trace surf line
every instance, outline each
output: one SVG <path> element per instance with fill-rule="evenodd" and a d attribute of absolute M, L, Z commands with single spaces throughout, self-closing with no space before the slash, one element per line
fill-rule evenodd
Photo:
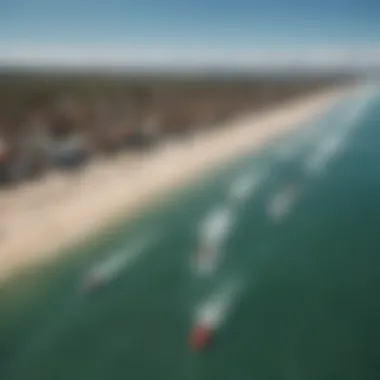
<path fill-rule="evenodd" d="M 152 232 L 139 237 L 139 238 L 131 243 L 127 248 L 118 250 L 118 251 L 109 257 L 97 263 L 88 270 L 83 279 L 81 286 L 82 290 L 85 294 L 93 292 L 102 288 L 118 278 L 125 269 L 131 265 L 156 242 L 158 241 L 162 234 L 158 232 Z"/>

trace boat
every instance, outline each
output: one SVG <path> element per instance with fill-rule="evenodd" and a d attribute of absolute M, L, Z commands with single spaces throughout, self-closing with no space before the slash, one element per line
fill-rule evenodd
<path fill-rule="evenodd" d="M 211 331 L 208 325 L 198 324 L 192 330 L 190 335 L 189 344 L 190 349 L 197 351 L 201 350 L 207 346 L 210 340 L 211 336 Z"/>
<path fill-rule="evenodd" d="M 194 351 L 200 351 L 206 348 L 211 342 L 213 337 L 220 327 L 225 323 L 229 316 L 231 309 L 236 302 L 241 283 L 239 282 L 231 281 L 224 286 L 221 291 L 220 291 L 215 294 L 199 307 L 195 315 L 194 323 L 190 331 L 188 344 L 190 349 Z"/>

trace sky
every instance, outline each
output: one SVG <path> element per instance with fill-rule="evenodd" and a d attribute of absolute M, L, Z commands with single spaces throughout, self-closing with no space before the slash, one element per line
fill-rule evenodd
<path fill-rule="evenodd" d="M 190 64 L 221 63 L 235 65 L 277 64 L 281 62 L 300 61 L 325 65 L 353 62 L 380 62 L 380 3 L 375 0 L 234 0 L 168 0 L 107 0 L 0 0 L 0 63 L 20 63 L 82 65 L 96 64 L 117 66 L 147 64 Z"/>

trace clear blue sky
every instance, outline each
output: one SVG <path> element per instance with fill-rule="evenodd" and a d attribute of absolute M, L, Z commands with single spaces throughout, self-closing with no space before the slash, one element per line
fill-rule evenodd
<path fill-rule="evenodd" d="M 170 1 L 154 0 L 65 0 L 0 0 L 0 43 L 35 44 L 67 44 L 157 45 L 201 45 L 221 47 L 234 47 L 250 49 L 263 46 L 314 45 L 346 46 L 353 44 L 380 45 L 380 0 L 265 0 L 261 1 L 249 0 L 228 1 L 224 0 L 174 0 Z"/>

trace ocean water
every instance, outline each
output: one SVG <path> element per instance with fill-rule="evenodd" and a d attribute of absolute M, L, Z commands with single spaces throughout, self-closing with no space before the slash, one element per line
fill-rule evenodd
<path fill-rule="evenodd" d="M 380 304 L 378 300 L 380 289 L 380 96 L 374 91 L 364 91 L 337 104 L 323 116 L 303 126 L 302 133 L 291 134 L 208 175 L 187 188 L 173 194 L 165 201 L 131 221 L 121 222 L 87 245 L 62 255 L 61 259 L 17 276 L 0 289 L 0 380 L 150 379 L 161 380 L 203 379 L 207 380 L 284 379 L 377 379 L 379 374 Z M 196 267 L 202 226 L 209 215 L 219 209 L 228 209 L 231 220 L 228 231 L 216 253 L 213 270 L 205 275 L 198 274 Z M 90 268 L 122 254 L 131 255 L 118 273 L 98 292 L 84 296 L 81 286 Z M 195 352 L 188 347 L 189 333 L 204 307 L 211 309 L 215 329 L 210 343 L 203 351 Z M 153 234 L 157 236 L 137 252 L 131 253 L 136 240 L 146 239 Z M 232 283 L 234 291 L 233 296 L 226 291 Z"/>

